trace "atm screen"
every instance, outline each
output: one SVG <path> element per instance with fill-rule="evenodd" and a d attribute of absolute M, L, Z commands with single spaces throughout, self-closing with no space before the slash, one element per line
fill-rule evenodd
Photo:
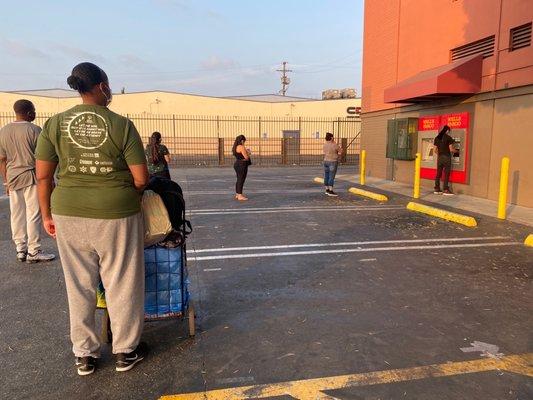
<path fill-rule="evenodd" d="M 453 147 L 455 150 L 456 151 L 452 153 L 452 163 L 455 164 L 460 164 L 460 157 L 461 141 L 459 137 L 454 137 L 455 144 L 454 142 Z"/>
<path fill-rule="evenodd" d="M 434 159 L 434 139 L 432 138 L 422 138 L 422 161 L 433 161 Z"/>

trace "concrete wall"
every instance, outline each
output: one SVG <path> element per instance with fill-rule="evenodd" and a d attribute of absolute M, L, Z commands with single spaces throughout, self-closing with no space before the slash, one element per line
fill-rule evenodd
<path fill-rule="evenodd" d="M 462 112 L 470 112 L 470 163 L 468 184 L 452 184 L 455 192 L 496 200 L 498 196 L 501 157 L 506 156 L 511 158 L 510 177 L 509 202 L 533 208 L 533 157 L 530 149 L 533 149 L 533 85 L 523 87 L 481 94 L 460 102 L 445 102 L 422 106 L 409 106 L 363 114 L 361 148 L 367 150 L 367 169 L 369 176 L 395 180 L 400 182 L 413 183 L 414 162 L 410 161 L 390 160 L 385 158 L 387 119 Z M 432 189 L 433 181 L 422 179 L 422 188 Z"/>
<path fill-rule="evenodd" d="M 346 111 L 348 107 L 360 107 L 361 99 L 316 100 L 292 102 L 283 102 L 275 103 L 230 99 L 155 91 L 114 95 L 110 108 L 114 111 L 121 114 L 140 114 L 145 113 L 160 114 L 216 116 L 254 116 L 277 117 L 314 117 L 343 118 L 348 115 Z M 20 98 L 26 98 L 34 103 L 38 113 L 56 113 L 67 109 L 80 102 L 80 98 L 52 98 L 41 96 L 33 96 L 0 92 L 0 112 L 12 112 L 13 103 Z"/>

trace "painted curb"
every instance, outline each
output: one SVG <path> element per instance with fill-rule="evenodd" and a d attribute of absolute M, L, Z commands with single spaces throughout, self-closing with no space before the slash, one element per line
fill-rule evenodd
<path fill-rule="evenodd" d="M 349 189 L 349 192 L 358 195 L 370 198 L 379 201 L 388 201 L 388 197 L 384 195 L 361 189 L 353 187 Z"/>
<path fill-rule="evenodd" d="M 409 202 L 407 205 L 407 209 L 413 211 L 422 213 L 439 218 L 452 222 L 464 225 L 470 227 L 476 227 L 477 223 L 476 219 L 470 216 L 460 214 L 421 204 L 413 202 Z"/>
<path fill-rule="evenodd" d="M 524 246 L 525 245 L 529 247 L 533 247 L 533 234 L 529 234 L 526 238 L 524 242 Z"/>
<path fill-rule="evenodd" d="M 323 184 L 324 184 L 324 178 L 316 177 L 312 180 L 316 183 Z"/>

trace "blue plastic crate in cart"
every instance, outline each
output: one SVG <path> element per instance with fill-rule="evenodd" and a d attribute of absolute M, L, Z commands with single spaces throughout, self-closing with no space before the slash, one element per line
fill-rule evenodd
<path fill-rule="evenodd" d="M 145 249 L 144 253 L 145 259 L 145 319 L 153 319 L 166 318 L 183 314 L 187 308 L 189 299 L 187 270 L 183 259 L 184 255 L 181 247 L 175 248 L 169 248 L 153 246 Z"/>
<path fill-rule="evenodd" d="M 152 246 L 144 250 L 145 262 L 145 300 L 144 307 L 146 320 L 161 319 L 183 315 L 189 306 L 188 276 L 184 258 L 184 251 L 183 247 L 171 248 Z M 101 282 L 97 291 L 97 308 L 106 308 L 105 297 L 105 290 Z"/>

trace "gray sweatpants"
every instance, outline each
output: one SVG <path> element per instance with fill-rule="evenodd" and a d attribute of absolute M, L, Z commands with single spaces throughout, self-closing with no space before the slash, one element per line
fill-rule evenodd
<path fill-rule="evenodd" d="M 75 356 L 80 357 L 89 356 L 100 357 L 100 340 L 95 328 L 96 290 L 100 276 L 106 291 L 106 299 L 113 335 L 113 353 L 128 353 L 134 350 L 140 341 L 144 320 L 144 252 L 142 215 L 140 214 L 120 219 L 97 219 L 52 215 L 56 225 L 57 242 L 65 278 L 69 306 L 71 339 Z"/>

